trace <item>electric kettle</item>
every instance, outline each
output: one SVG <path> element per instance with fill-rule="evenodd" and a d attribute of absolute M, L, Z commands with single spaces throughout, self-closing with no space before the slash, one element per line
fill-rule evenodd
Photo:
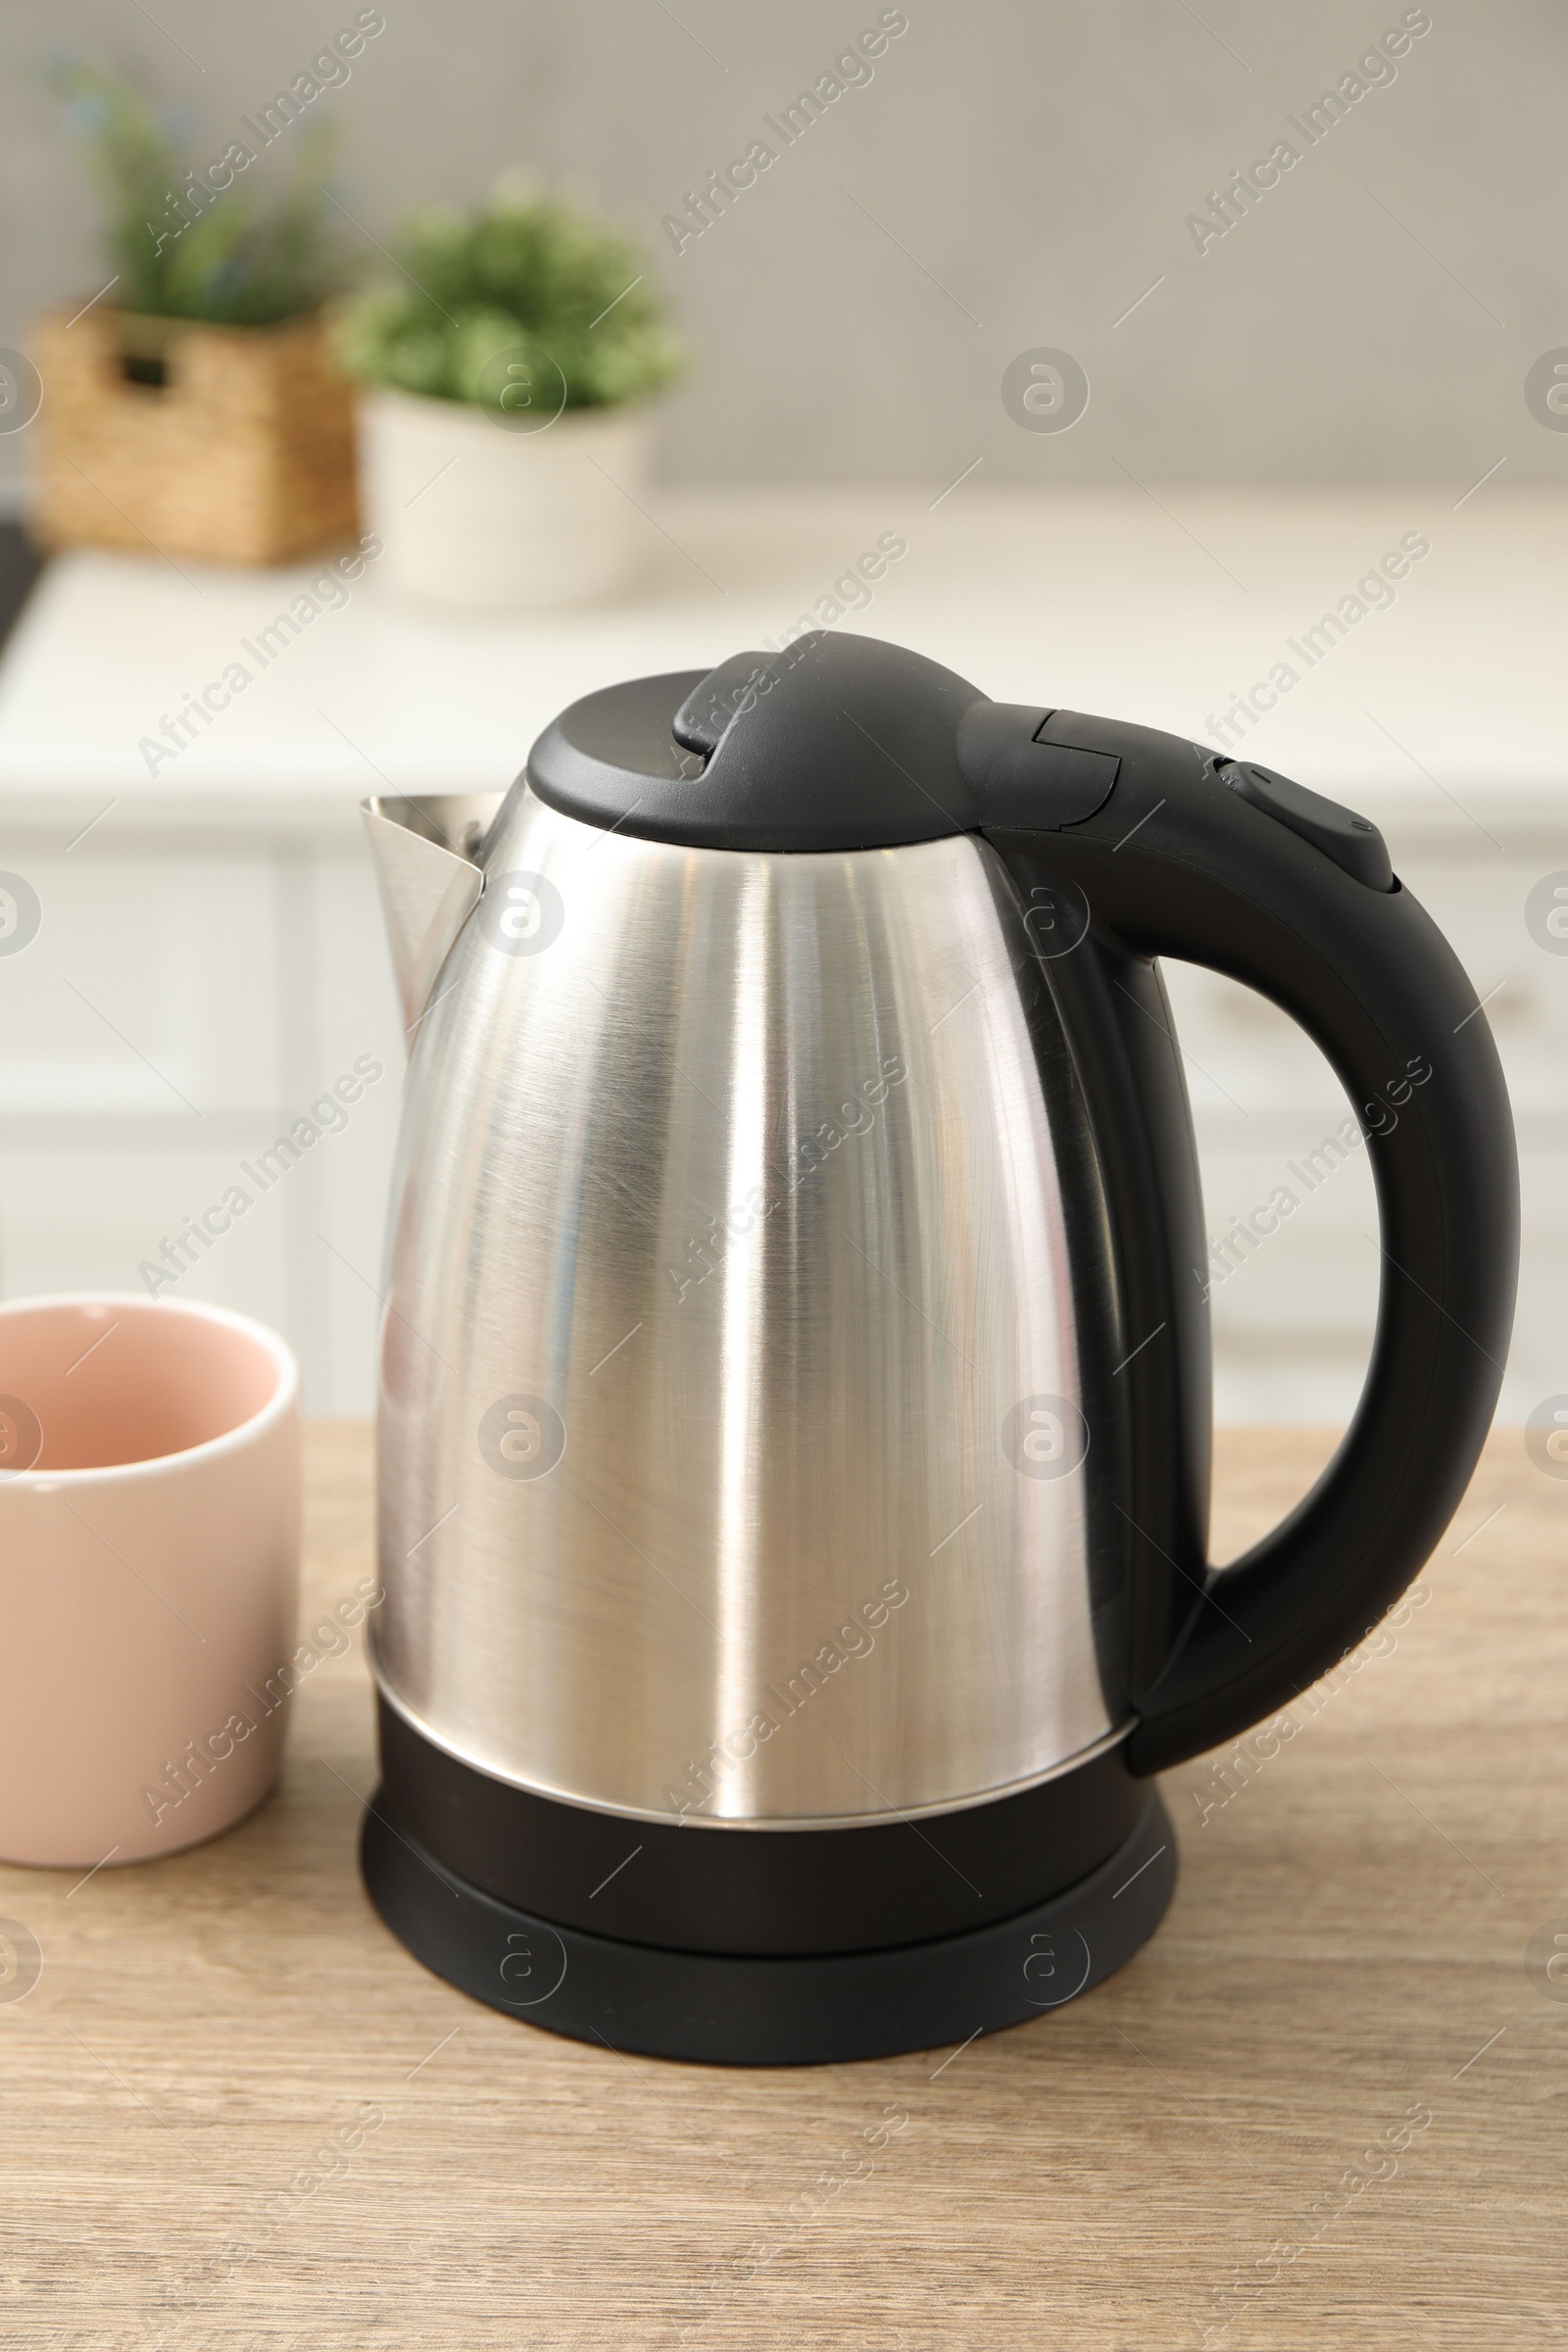
<path fill-rule="evenodd" d="M 1364 1637 L 1427 1558 L 1465 1489 L 1494 1410 L 1511 1323 L 1517 1253 L 1516 1150 L 1497 1054 L 1469 980 L 1364 819 L 1254 762 L 1130 723 L 994 702 L 934 662 L 869 639 L 814 632 L 783 650 L 593 692 L 549 726 L 507 796 L 367 803 L 411 1046 L 384 1274 L 378 1408 L 380 1604 L 373 1633 L 382 1778 L 363 1834 L 366 1884 L 386 1924 L 433 1970 L 493 2006 L 568 2034 L 675 2058 L 747 2063 L 832 2061 L 940 2045 L 1045 2013 L 1107 1976 L 1153 1932 L 1175 1884 L 1175 1838 L 1152 1776 L 1270 1715 Z M 1222 1572 L 1206 1563 L 1210 1426 L 1208 1256 L 1194 1136 L 1159 956 L 1204 963 L 1271 997 L 1314 1037 L 1352 1098 L 1376 1176 L 1383 1262 L 1374 1357 L 1352 1427 L 1313 1491 L 1270 1537 Z"/>

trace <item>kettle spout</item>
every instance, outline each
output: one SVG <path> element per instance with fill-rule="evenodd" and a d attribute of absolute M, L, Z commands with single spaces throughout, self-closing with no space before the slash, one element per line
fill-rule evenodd
<path fill-rule="evenodd" d="M 424 1011 L 434 979 L 484 888 L 484 873 L 477 859 L 480 846 L 506 796 L 496 794 L 418 797 L 377 796 L 361 804 L 375 861 L 386 925 L 408 1037 Z"/>

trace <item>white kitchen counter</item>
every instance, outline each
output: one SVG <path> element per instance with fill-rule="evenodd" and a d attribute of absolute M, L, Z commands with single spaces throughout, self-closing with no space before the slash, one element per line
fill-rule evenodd
<path fill-rule="evenodd" d="M 1562 1053 L 1568 968 L 1525 933 L 1522 901 L 1534 880 L 1568 861 L 1568 759 L 1559 710 L 1568 623 L 1568 499 L 1466 485 L 1359 492 L 987 491 L 982 471 L 939 498 L 940 485 L 664 494 L 649 505 L 647 582 L 635 598 L 595 611 L 533 616 L 461 615 L 398 605 L 373 568 L 263 667 L 254 648 L 311 572 L 257 574 L 106 555 L 73 555 L 50 567 L 0 664 L 0 864 L 33 878 L 47 916 L 34 947 L 0 963 L 0 1249 L 7 1291 L 136 1280 L 150 1249 L 221 1187 L 221 1173 L 363 1053 L 388 1065 L 348 1133 L 326 1138 L 279 1203 L 186 1276 L 181 1288 L 267 1313 L 296 1337 L 318 1410 L 367 1407 L 379 1217 L 395 1110 L 397 1023 L 356 808 L 366 792 L 502 789 L 557 710 L 625 674 L 708 666 L 740 648 L 778 642 L 884 534 L 907 548 L 844 622 L 928 653 L 998 698 L 1103 711 L 1224 744 L 1212 723 L 1283 662 L 1298 680 L 1230 744 L 1367 810 L 1491 1000 L 1526 1144 L 1529 1275 L 1508 1407 L 1521 1415 L 1565 1380 L 1557 1339 L 1568 1261 L 1568 1080 Z M 1234 1418 L 1305 1418 L 1347 1410 L 1366 1345 L 1375 1261 L 1365 1167 L 1351 1166 L 1215 1299 L 1221 1409 Z M 1333 1126 L 1338 1092 L 1317 1056 L 1265 1006 L 1210 977 L 1174 973 L 1213 1221 L 1269 1194 L 1272 1170 Z M 154 776 L 139 743 L 239 659 L 252 681 Z M 1399 546 L 1429 545 L 1376 606 L 1310 662 L 1307 633 Z"/>
<path fill-rule="evenodd" d="M 342 610 L 325 612 L 181 755 L 151 777 L 136 743 L 231 662 L 309 577 L 81 553 L 56 563 L 38 590 L 0 673 L 0 808 L 13 809 L 64 792 L 127 795 L 127 822 L 167 804 L 201 800 L 215 818 L 304 807 L 335 813 L 384 774 L 399 790 L 493 789 L 513 778 L 535 735 L 567 700 L 624 674 L 706 665 L 742 647 L 779 639 L 885 531 L 908 544 L 847 625 L 900 641 L 947 663 L 999 699 L 1066 704 L 1211 739 L 1210 720 L 1283 660 L 1301 679 L 1252 730 L 1258 755 L 1329 792 L 1356 792 L 1381 817 L 1448 822 L 1445 792 L 1525 813 L 1568 786 L 1559 681 L 1568 623 L 1568 497 L 1511 496 L 1496 478 L 1453 512 L 1449 489 L 1325 493 L 989 491 L 973 476 L 931 509 L 928 486 L 687 494 L 663 499 L 648 528 L 648 584 L 634 600 L 589 612 L 519 617 L 457 614 L 396 604 L 368 568 Z M 1410 533 L 1432 548 L 1314 668 L 1290 648 Z"/>

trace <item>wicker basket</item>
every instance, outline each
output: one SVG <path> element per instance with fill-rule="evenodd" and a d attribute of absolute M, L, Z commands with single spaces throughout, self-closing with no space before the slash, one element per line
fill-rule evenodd
<path fill-rule="evenodd" d="M 274 564 L 354 536 L 358 530 L 352 394 L 330 364 L 322 322 L 316 316 L 266 328 L 222 326 L 96 310 L 70 322 L 63 310 L 43 319 L 33 347 L 44 389 L 31 526 L 45 546 L 97 545 L 245 564 Z"/>

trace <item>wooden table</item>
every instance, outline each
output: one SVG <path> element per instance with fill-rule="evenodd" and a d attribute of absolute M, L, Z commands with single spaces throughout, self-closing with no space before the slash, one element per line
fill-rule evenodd
<path fill-rule="evenodd" d="M 16 2348 L 354 2347 L 677 2346 L 1053 2347 L 1162 2352 L 1168 2347 L 1532 2347 L 1568 2341 L 1568 1988 L 1526 1967 L 1531 1936 L 1567 1920 L 1564 1488 L 1539 1473 L 1507 1432 L 1494 1441 L 1406 1620 L 1297 1711 L 1300 1724 L 1220 1779 L 1206 1762 L 1169 1776 L 1184 1874 L 1164 1928 L 1125 1971 L 1078 2004 L 968 2047 L 835 2069 L 756 2073 L 678 2067 L 565 2041 L 474 2005 L 412 1962 L 372 1916 L 356 1875 L 356 1830 L 373 1776 L 369 1681 L 359 1650 L 307 1678 L 277 1796 L 229 1838 L 171 1860 L 92 1876 L 0 1870 L 0 1909 L 37 1936 L 45 1966 L 29 1995 L 0 2006 L 4 2255 L 0 2343 Z M 369 1563 L 368 1433 L 351 1424 L 310 1431 L 309 1623 Z M 1227 1557 L 1301 1491 L 1326 1448 L 1314 1432 L 1227 1435 L 1216 1544 Z M 883 2119 L 887 2144 L 856 2179 L 848 2142 Z"/>

